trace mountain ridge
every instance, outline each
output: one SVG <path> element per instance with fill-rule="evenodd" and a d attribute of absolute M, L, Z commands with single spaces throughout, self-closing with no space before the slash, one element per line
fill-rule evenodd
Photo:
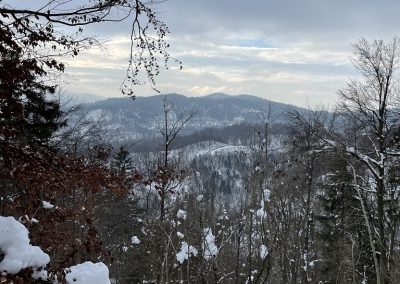
<path fill-rule="evenodd" d="M 122 98 L 110 98 L 92 103 L 84 104 L 85 111 L 87 111 L 90 118 L 98 120 L 103 120 L 107 127 L 114 130 L 118 130 L 123 137 L 136 138 L 147 137 L 159 134 L 159 130 L 164 119 L 162 107 L 164 98 L 167 98 L 174 106 L 171 114 L 172 119 L 176 119 L 181 114 L 193 111 L 197 114 L 191 119 L 183 130 L 183 134 L 189 134 L 207 127 L 224 127 L 236 124 L 245 123 L 265 123 L 267 119 L 271 122 L 283 122 L 286 120 L 283 114 L 290 108 L 304 113 L 305 109 L 287 104 L 270 101 L 259 97 L 244 94 L 236 96 L 222 93 L 216 93 L 200 97 L 190 97 L 174 93 L 145 97 L 136 97 L 133 101 L 130 97 Z"/>

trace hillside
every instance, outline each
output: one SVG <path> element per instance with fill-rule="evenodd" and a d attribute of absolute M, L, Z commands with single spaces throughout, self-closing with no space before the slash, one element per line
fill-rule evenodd
<path fill-rule="evenodd" d="M 183 130 L 182 134 L 190 134 L 195 131 L 199 131 L 205 128 L 219 128 L 242 123 L 260 123 L 265 122 L 269 112 L 270 120 L 276 123 L 285 121 L 283 114 L 289 106 L 281 103 L 273 102 L 258 97 L 247 95 L 234 96 L 218 93 L 202 97 L 188 97 L 176 94 L 171 94 L 167 95 L 168 100 L 174 104 L 172 116 L 177 117 L 184 112 L 195 111 L 196 117 L 192 118 Z M 119 133 L 123 139 L 135 139 L 157 135 L 159 134 L 159 128 L 162 124 L 163 120 L 162 105 L 163 105 L 164 95 L 158 95 L 149 97 L 138 97 L 133 101 L 129 98 L 112 98 L 83 105 L 90 119 L 96 120 L 100 120 L 110 129 Z M 293 107 L 302 112 L 304 109 Z"/>

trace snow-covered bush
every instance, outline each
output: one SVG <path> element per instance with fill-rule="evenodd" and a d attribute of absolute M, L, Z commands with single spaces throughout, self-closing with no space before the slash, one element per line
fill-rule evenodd
<path fill-rule="evenodd" d="M 0 263 L 0 270 L 1 274 L 15 274 L 26 268 L 32 268 L 35 272 L 48 264 L 51 258 L 45 253 L 44 253 L 40 247 L 30 245 L 29 233 L 25 226 L 17 221 L 14 217 L 8 217 L 0 216 L 0 253 L 4 256 Z M 40 275 L 37 272 L 36 275 Z"/>
<path fill-rule="evenodd" d="M 33 271 L 31 278 L 38 280 L 49 280 L 47 271 L 43 269 L 50 261 L 49 255 L 42 251 L 40 247 L 31 245 L 27 228 L 13 217 L 8 217 L 0 216 L 0 254 L 2 258 L 0 262 L 0 275 L 15 274 L 19 273 L 22 269 L 31 268 Z M 98 263 L 87 262 L 65 269 L 67 284 L 110 284 L 109 271 L 106 265 L 100 262 Z"/>
<path fill-rule="evenodd" d="M 66 280 L 67 284 L 110 284 L 109 274 L 109 270 L 105 264 L 101 262 L 97 263 L 93 263 L 89 261 L 81 264 L 76 265 L 66 269 Z"/>

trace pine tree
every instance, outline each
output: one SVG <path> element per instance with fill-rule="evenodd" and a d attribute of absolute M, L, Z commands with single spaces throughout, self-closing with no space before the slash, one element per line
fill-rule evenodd
<path fill-rule="evenodd" d="M 320 273 L 322 282 L 333 283 L 338 281 L 342 283 L 354 281 L 361 281 L 361 274 L 358 272 L 363 272 L 364 267 L 368 268 L 367 275 L 373 268 L 372 256 L 368 254 L 368 234 L 361 213 L 360 202 L 351 183 L 352 177 L 347 166 L 346 157 L 341 154 L 337 158 L 330 155 L 327 173 L 321 181 L 321 190 L 318 196 L 320 209 L 319 213 L 316 217 L 319 225 L 317 235 L 320 246 L 319 250 L 321 258 L 319 265 Z M 358 256 L 352 260 L 352 255 Z"/>
<path fill-rule="evenodd" d="M 46 95 L 54 94 L 56 87 L 48 84 L 38 78 L 47 74 L 35 59 L 26 59 L 21 56 L 22 51 L 11 44 L 8 47 L 6 39 L 7 35 L 5 31 L 0 32 L 0 40 L 3 43 L 0 49 L 0 118 L 0 132 L 6 140 L 17 142 L 32 143 L 38 143 L 42 144 L 48 142 L 54 132 L 67 123 L 58 119 L 63 115 L 58 101 L 47 101 Z"/>
<path fill-rule="evenodd" d="M 128 150 L 127 151 L 126 146 L 120 146 L 119 150 L 114 157 L 113 161 L 111 166 L 113 170 L 122 175 L 128 173 L 132 171 L 132 160 L 129 156 L 130 154 Z"/>

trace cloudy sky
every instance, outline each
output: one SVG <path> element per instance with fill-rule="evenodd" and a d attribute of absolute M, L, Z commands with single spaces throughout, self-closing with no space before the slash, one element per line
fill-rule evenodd
<path fill-rule="evenodd" d="M 344 0 L 213 0 L 168 0 L 155 7 L 159 17 L 170 27 L 171 33 L 169 39 L 171 46 L 170 53 L 184 63 L 181 72 L 175 68 L 161 74 L 157 80 L 159 90 L 163 92 L 174 92 L 190 96 L 199 96 L 217 92 L 232 94 L 250 94 L 277 101 L 303 106 L 321 104 L 335 105 L 337 90 L 345 85 L 349 79 L 358 76 L 349 61 L 352 51 L 351 44 L 362 38 L 391 40 L 395 34 L 400 34 L 400 1 Z M 64 88 L 72 93 L 88 93 L 104 96 L 121 96 L 119 89 L 124 76 L 129 50 L 129 22 L 115 25 L 92 26 L 87 32 L 107 41 L 107 50 L 93 50 L 68 61 L 69 80 Z M 147 96 L 154 93 L 149 86 L 135 88 L 137 95 Z"/>

